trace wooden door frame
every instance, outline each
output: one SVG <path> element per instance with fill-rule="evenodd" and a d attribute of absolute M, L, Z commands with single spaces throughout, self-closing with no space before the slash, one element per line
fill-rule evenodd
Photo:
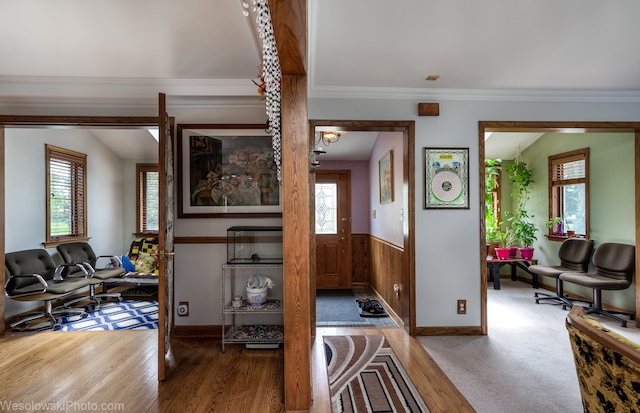
<path fill-rule="evenodd" d="M 44 128 L 48 127 L 57 126 L 98 127 L 111 127 L 158 126 L 158 117 L 127 117 L 73 116 L 26 116 L 0 115 L 0 155 L 1 159 L 0 174 L 0 179 L 2 190 L 0 196 L 0 246 L 0 260 L 4 263 L 5 247 L 5 171 L 4 165 L 5 151 L 5 129 L 8 127 L 25 126 L 40 126 Z M 5 298 L 4 294 L 0 294 L 0 335 L 4 335 L 5 331 Z M 0 278 L 4 287 L 4 274 Z"/>
<path fill-rule="evenodd" d="M 415 121 L 403 121 L 349 120 L 309 120 L 309 151 L 315 140 L 315 127 L 334 127 L 344 131 L 385 132 L 403 132 L 403 192 L 402 200 L 406 218 L 403 223 L 404 251 L 402 264 L 403 272 L 402 282 L 405 287 L 401 302 L 404 326 L 410 335 L 415 335 L 416 331 L 415 296 L 415 165 Z M 315 263 L 312 274 L 315 270 Z"/>
<path fill-rule="evenodd" d="M 484 335 L 488 334 L 487 315 L 487 266 L 485 261 L 486 245 L 484 202 L 485 188 L 484 161 L 485 157 L 485 132 L 539 132 L 550 133 L 572 132 L 593 133 L 598 132 L 635 133 L 635 149 L 636 159 L 640 151 L 640 122 L 561 122 L 529 121 L 478 121 L 478 130 L 479 155 L 478 164 L 479 185 L 480 229 L 480 247 L 481 295 L 481 330 Z M 635 162 L 635 211 L 636 231 L 635 235 L 636 243 L 640 240 L 640 193 L 640 162 Z M 636 280 L 636 314 L 640 314 L 640 286 Z M 640 274 L 640 250 L 636 247 L 636 274 Z M 636 318 L 636 326 L 640 328 L 640 319 Z"/>

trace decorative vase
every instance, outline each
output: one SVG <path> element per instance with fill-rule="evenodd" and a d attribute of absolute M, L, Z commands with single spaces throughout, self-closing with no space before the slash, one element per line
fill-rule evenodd
<path fill-rule="evenodd" d="M 533 248 L 527 247 L 529 248 L 520 248 L 519 250 L 520 254 L 520 258 L 529 260 L 532 259 L 534 252 L 534 248 Z"/>
<path fill-rule="evenodd" d="M 499 259 L 509 259 L 509 256 L 511 248 L 507 248 L 495 248 L 496 257 Z"/>
<path fill-rule="evenodd" d="M 267 287 L 263 287 L 265 288 L 260 288 L 256 289 L 252 288 L 246 288 L 247 296 L 247 304 L 254 307 L 262 307 L 267 301 Z"/>

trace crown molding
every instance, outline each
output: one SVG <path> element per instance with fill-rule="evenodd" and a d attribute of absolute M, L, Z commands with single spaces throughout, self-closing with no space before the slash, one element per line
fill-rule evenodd
<path fill-rule="evenodd" d="M 359 99 L 379 99 L 457 101 L 499 101 L 522 102 L 573 102 L 588 103 L 592 102 L 603 103 L 640 103 L 640 91 L 610 91 L 588 90 L 529 90 L 525 89 L 519 90 L 477 89 L 440 89 L 406 88 L 333 87 L 317 86 L 309 88 L 309 98 L 344 99 L 354 98 Z"/>
<path fill-rule="evenodd" d="M 256 89 L 250 79 L 177 79 L 131 78 L 94 78 L 72 77 L 38 77 L 0 76 L 0 96 L 31 96 L 68 98 L 73 97 L 100 96 L 107 98 L 142 98 L 152 96 L 156 97 L 159 92 L 169 95 L 186 96 L 256 96 Z"/>
<path fill-rule="evenodd" d="M 146 109 L 157 107 L 158 93 L 165 93 L 170 99 L 170 105 L 175 107 L 199 108 L 220 106 L 242 108 L 253 108 L 266 105 L 258 96 L 255 87 L 249 79 L 166 79 L 46 77 L 0 76 L 0 107 L 23 108 L 46 108 L 54 106 L 58 108 L 71 108 L 79 106 L 93 108 L 123 108 Z"/>

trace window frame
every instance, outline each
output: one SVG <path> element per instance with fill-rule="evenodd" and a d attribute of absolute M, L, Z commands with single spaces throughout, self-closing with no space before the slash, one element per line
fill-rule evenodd
<path fill-rule="evenodd" d="M 136 236 L 141 236 L 154 234 L 158 234 L 158 230 L 149 230 L 145 227 L 146 225 L 145 213 L 147 202 L 146 195 L 146 174 L 150 172 L 160 172 L 159 164 L 145 163 L 136 163 L 136 230 L 135 232 Z"/>
<path fill-rule="evenodd" d="M 82 153 L 48 144 L 45 144 L 45 183 L 46 192 L 45 196 L 46 200 L 46 239 L 43 245 L 48 248 L 56 246 L 63 243 L 73 241 L 89 241 L 88 232 L 87 199 L 88 195 L 87 190 L 87 155 Z M 51 232 L 51 192 L 51 167 L 52 161 L 58 161 L 71 162 L 76 183 L 80 174 L 82 182 L 80 185 L 72 185 L 74 193 L 72 200 L 73 208 L 76 212 L 74 216 L 79 217 L 77 222 L 71 224 L 72 232 L 68 235 L 52 237 Z"/>
<path fill-rule="evenodd" d="M 549 220 L 553 217 L 560 216 L 564 216 L 564 211 L 562 211 L 562 188 L 565 186 L 579 184 L 585 184 L 585 234 L 576 234 L 574 235 L 589 239 L 590 233 L 590 200 L 589 189 L 590 185 L 589 166 L 590 151 L 588 147 L 576 150 L 548 156 L 548 202 Z M 584 167 L 585 169 L 584 177 L 560 181 L 554 181 L 553 165 L 578 161 L 583 159 L 585 163 Z M 547 237 L 551 240 L 563 241 L 569 237 L 554 234 L 552 229 L 549 229 Z M 555 182 L 561 182 L 559 185 Z"/>

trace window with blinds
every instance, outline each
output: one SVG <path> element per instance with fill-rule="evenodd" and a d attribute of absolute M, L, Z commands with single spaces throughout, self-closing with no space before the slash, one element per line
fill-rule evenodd
<path fill-rule="evenodd" d="M 588 201 L 589 179 L 589 147 L 580 150 L 549 156 L 549 205 L 550 217 L 562 217 L 565 232 L 572 231 L 579 236 L 589 237 L 589 205 Z"/>
<path fill-rule="evenodd" d="M 47 219 L 47 244 L 56 243 L 70 239 L 87 238 L 86 195 L 86 154 L 81 153 L 50 145 L 46 145 L 46 153 Z"/>
<path fill-rule="evenodd" d="M 136 164 L 137 184 L 137 228 L 136 233 L 140 234 L 157 233 L 159 228 L 159 168 L 158 164 Z"/>

